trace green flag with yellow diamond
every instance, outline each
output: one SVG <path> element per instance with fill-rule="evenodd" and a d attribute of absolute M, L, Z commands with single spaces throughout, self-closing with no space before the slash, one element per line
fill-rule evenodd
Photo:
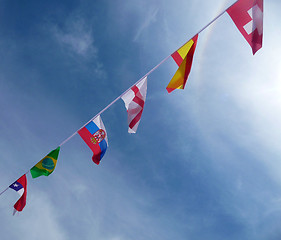
<path fill-rule="evenodd" d="M 33 167 L 30 170 L 33 179 L 34 178 L 44 175 L 47 176 L 51 174 L 54 170 L 56 166 L 57 160 L 59 153 L 60 147 L 59 147 L 52 151 L 40 161 Z"/>

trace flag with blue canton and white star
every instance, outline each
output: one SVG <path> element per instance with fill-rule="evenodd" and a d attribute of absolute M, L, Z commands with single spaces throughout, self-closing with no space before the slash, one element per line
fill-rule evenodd
<path fill-rule="evenodd" d="M 19 179 L 9 186 L 10 188 L 14 190 L 21 196 L 17 202 L 15 203 L 14 208 L 14 215 L 16 211 L 22 211 L 26 204 L 27 186 L 27 181 L 25 173 L 23 176 L 19 178 Z"/>

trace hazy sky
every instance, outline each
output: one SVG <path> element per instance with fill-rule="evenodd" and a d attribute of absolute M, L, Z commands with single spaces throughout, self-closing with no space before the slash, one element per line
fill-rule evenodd
<path fill-rule="evenodd" d="M 253 56 L 250 47 L 226 13 L 199 35 L 192 71 L 185 89 L 168 94 L 165 88 L 177 69 L 175 62 L 170 59 L 149 76 L 147 98 L 137 134 L 128 134 L 127 113 L 122 100 L 118 101 L 101 116 L 107 130 L 109 147 L 99 167 L 91 161 L 92 152 L 78 135 L 62 146 L 55 171 L 48 177 L 33 179 L 28 173 L 27 206 L 18 216 L 12 216 L 13 206 L 19 196 L 11 189 L 0 196 L 0 239 L 43 240 L 72 240 L 76 239 L 119 240 L 188 240 L 281 240 L 281 126 L 281 59 L 280 0 L 264 1 L 264 47 Z M 232 4 L 234 0 L 190 1 L 146 0 L 111 0 L 24 1 L 2 0 L 0 6 L 0 135 L 0 192 L 6 188 L 162 60 L 188 40 L 222 11 Z"/>

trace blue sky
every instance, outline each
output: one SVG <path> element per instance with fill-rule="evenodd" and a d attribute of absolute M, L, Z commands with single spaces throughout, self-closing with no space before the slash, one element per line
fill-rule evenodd
<path fill-rule="evenodd" d="M 280 240 L 281 234 L 281 160 L 281 129 L 279 125 L 281 118 L 281 72 L 280 48 L 281 36 L 279 11 L 281 4 L 279 0 L 264 2 L 264 46 L 255 56 L 226 13 L 199 35 L 192 71 L 185 90 L 167 94 L 165 88 L 178 67 L 171 58 L 148 77 L 148 90 L 146 103 L 137 134 L 131 136 L 127 131 L 127 114 L 122 99 L 101 115 L 108 133 L 109 147 L 100 165 L 95 165 L 91 160 L 92 153 L 78 135 L 62 146 L 56 169 L 50 176 L 33 179 L 28 174 L 28 188 L 27 205 L 20 215 L 12 217 L 13 205 L 19 196 L 11 190 L 5 192 L 0 199 L 0 219 L 1 239 L 58 239 L 140 240 L 147 239 L 159 240 L 178 239 Z M 0 108 L 2 113 L 0 119 L 0 179 L 2 191 L 94 116 L 162 60 L 188 40 L 223 10 L 234 2 L 229 0 L 197 1 L 162 0 L 70 1 L 7 1 L 3 0 L 0 9 Z"/>

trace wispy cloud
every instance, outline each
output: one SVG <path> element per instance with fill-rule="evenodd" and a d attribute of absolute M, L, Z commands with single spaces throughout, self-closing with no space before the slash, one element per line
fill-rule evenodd
<path fill-rule="evenodd" d="M 97 55 L 97 49 L 94 45 L 94 40 L 91 28 L 87 26 L 84 20 L 80 19 L 73 20 L 66 22 L 66 27 L 64 28 L 60 27 L 56 25 L 52 28 L 52 31 L 56 39 L 62 46 L 66 47 L 73 52 L 81 56 L 86 57 L 96 57 Z"/>
<path fill-rule="evenodd" d="M 81 60 L 91 62 L 91 71 L 97 76 L 104 78 L 106 77 L 106 72 L 105 72 L 103 63 L 100 60 L 98 56 L 98 49 L 95 45 L 93 29 L 93 26 L 81 17 L 74 14 L 73 13 L 62 25 L 54 24 L 49 28 L 53 37 L 62 49 L 65 54 L 71 56 L 73 60 L 79 57 L 79 63 L 81 63 Z M 83 62 L 83 68 L 85 65 Z"/>
<path fill-rule="evenodd" d="M 159 10 L 159 8 L 151 8 L 144 14 L 143 19 L 143 21 L 136 34 L 134 38 L 134 41 L 137 41 L 145 29 L 151 25 L 152 23 L 156 21 L 156 17 Z"/>
<path fill-rule="evenodd" d="M 59 219 L 57 214 L 47 194 L 43 192 L 37 192 L 33 190 L 34 195 L 29 194 L 28 202 L 26 207 L 23 212 L 14 216 L 11 215 L 12 210 L 6 218 L 6 228 L 1 230 L 3 230 L 0 238 L 6 240 L 5 236 L 13 235 L 14 239 L 37 239 L 39 238 L 43 240 L 51 239 L 62 240 L 68 239 L 67 237 L 67 233 L 64 232 L 63 226 L 59 223 Z M 43 230 L 44 234 L 41 234 Z M 32 207 L 28 206 L 32 205 Z M 16 229 L 16 231 L 13 230 Z"/>

